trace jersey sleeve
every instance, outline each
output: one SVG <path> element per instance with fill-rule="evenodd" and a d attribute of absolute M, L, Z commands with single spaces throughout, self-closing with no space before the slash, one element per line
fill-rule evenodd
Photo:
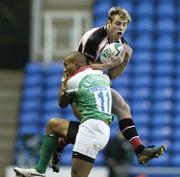
<path fill-rule="evenodd" d="M 88 41 L 83 41 L 83 37 L 80 44 L 78 48 L 78 51 L 85 55 L 88 59 L 90 61 L 94 62 L 95 58 L 96 60 L 97 55 L 97 51 L 96 47 L 97 48 L 95 44 L 96 43 L 95 39 L 92 38 L 94 37 L 91 37 L 86 40 Z"/>
<path fill-rule="evenodd" d="M 78 90 L 78 87 L 75 79 L 73 77 L 71 78 L 67 81 L 67 86 L 66 93 L 69 95 L 71 95 Z"/>

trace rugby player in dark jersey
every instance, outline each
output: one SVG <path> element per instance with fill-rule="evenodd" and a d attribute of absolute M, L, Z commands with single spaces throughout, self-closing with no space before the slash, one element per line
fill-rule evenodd
<path fill-rule="evenodd" d="M 126 10 L 119 7 L 113 7 L 109 10 L 108 14 L 107 25 L 100 27 L 91 29 L 84 34 L 81 39 L 79 45 L 77 49 L 79 51 L 87 57 L 88 63 L 91 67 L 95 69 L 108 70 L 108 73 L 111 79 L 115 79 L 117 77 L 123 72 L 127 65 L 132 54 L 132 48 L 128 45 L 126 40 L 124 39 L 123 35 L 127 28 L 128 24 L 131 20 L 130 16 Z M 137 156 L 137 161 L 141 164 L 145 164 L 152 159 L 162 154 L 165 149 L 164 146 L 157 147 L 153 146 L 149 146 L 145 147 L 137 133 L 136 127 L 132 118 L 129 105 L 125 101 L 119 93 L 113 89 L 111 89 L 113 102 L 112 108 L 112 112 L 118 117 L 119 125 L 120 130 L 123 135 L 129 142 L 132 146 Z M 124 48 L 124 53 L 121 59 L 116 61 L 111 61 L 107 63 L 101 63 L 99 59 L 99 55 L 105 46 L 114 42 L 118 42 L 122 44 Z M 64 148 L 69 142 L 63 139 L 59 139 L 59 144 L 57 150 L 54 154 L 52 160 L 52 167 L 54 171 L 59 172 L 58 162 L 59 164 L 59 157 Z M 78 130 L 78 123 L 71 122 L 68 128 L 68 138 L 74 141 L 75 137 Z M 77 117 L 79 116 L 77 109 L 72 105 L 74 112 Z"/>

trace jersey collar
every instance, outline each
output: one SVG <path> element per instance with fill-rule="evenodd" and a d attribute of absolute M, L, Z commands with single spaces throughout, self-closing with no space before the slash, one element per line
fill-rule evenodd
<path fill-rule="evenodd" d="M 92 69 L 92 67 L 88 65 L 87 65 L 85 66 L 84 66 L 80 68 L 72 74 L 70 75 L 69 75 L 68 79 L 69 79 L 75 75 L 87 69 Z"/>

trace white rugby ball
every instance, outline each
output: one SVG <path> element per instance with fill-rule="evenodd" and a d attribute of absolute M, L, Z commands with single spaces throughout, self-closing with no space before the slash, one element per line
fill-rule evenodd
<path fill-rule="evenodd" d="M 123 45 L 120 43 L 112 43 L 108 45 L 101 51 L 100 55 L 99 59 L 100 57 L 100 60 L 102 63 L 106 63 L 110 61 L 110 60 L 114 60 L 119 59 L 121 55 L 123 52 Z"/>

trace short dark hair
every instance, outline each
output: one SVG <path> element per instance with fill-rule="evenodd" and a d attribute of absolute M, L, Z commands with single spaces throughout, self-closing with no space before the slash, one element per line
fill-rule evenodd
<path fill-rule="evenodd" d="M 108 14 L 108 20 L 112 21 L 112 20 L 115 15 L 119 15 L 122 20 L 127 20 L 129 23 L 131 21 L 131 17 L 127 10 L 120 7 L 111 7 L 113 8 L 109 9 Z"/>
<path fill-rule="evenodd" d="M 80 63 L 85 63 L 86 64 L 87 63 L 86 59 L 87 61 L 85 54 L 84 56 L 81 52 L 77 51 L 73 51 L 71 52 L 66 56 L 65 56 L 64 60 L 69 60 L 78 61 Z"/>

